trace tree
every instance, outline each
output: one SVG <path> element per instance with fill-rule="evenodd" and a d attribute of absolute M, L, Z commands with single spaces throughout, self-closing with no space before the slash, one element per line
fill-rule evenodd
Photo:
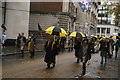
<path fill-rule="evenodd" d="M 101 6 L 106 7 L 108 7 L 112 9 L 110 10 L 109 10 L 105 13 L 110 14 L 114 14 L 115 16 L 115 17 L 114 21 L 116 26 L 118 26 L 119 19 L 120 11 L 120 2 L 116 3 L 112 3 L 108 5 L 106 2 Z"/>

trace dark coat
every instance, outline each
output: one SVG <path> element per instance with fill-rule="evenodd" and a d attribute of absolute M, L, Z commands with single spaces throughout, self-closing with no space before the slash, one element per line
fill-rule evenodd
<path fill-rule="evenodd" d="M 77 41 L 74 47 L 75 51 L 75 57 L 76 57 L 80 59 L 82 58 L 83 54 L 83 48 L 80 42 L 78 41 Z"/>
<path fill-rule="evenodd" d="M 55 63 L 56 57 L 56 56 L 58 53 L 58 51 L 56 43 L 52 43 L 55 41 L 47 41 L 45 45 L 45 49 L 46 53 L 44 61 L 47 63 Z"/>
<path fill-rule="evenodd" d="M 107 56 L 107 52 L 108 48 L 107 46 L 108 46 L 106 41 L 102 41 L 104 40 L 100 41 L 100 48 L 101 52 L 100 56 L 106 57 Z"/>
<path fill-rule="evenodd" d="M 84 61 L 85 63 L 89 60 L 91 59 L 91 53 L 92 49 L 91 45 L 92 47 L 92 42 L 91 42 L 86 45 L 87 47 L 87 52 L 83 55 L 84 57 Z"/>

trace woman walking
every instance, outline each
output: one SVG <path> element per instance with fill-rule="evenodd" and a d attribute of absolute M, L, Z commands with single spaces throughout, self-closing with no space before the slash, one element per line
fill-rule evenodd
<path fill-rule="evenodd" d="M 44 61 L 47 63 L 47 69 L 50 69 L 51 67 L 50 66 L 52 63 L 52 69 L 54 67 L 55 67 L 56 60 L 56 56 L 58 53 L 57 45 L 53 38 L 52 34 L 50 37 L 50 40 L 47 41 L 45 45 L 45 49 L 46 53 Z"/>
<path fill-rule="evenodd" d="M 81 41 L 78 37 L 77 39 L 74 47 L 75 51 L 75 56 L 77 59 L 77 63 L 79 63 L 80 58 L 82 63 L 83 60 L 82 57 L 83 53 L 82 40 Z"/>
<path fill-rule="evenodd" d="M 28 44 L 28 49 L 31 55 L 31 56 L 29 57 L 34 58 L 35 47 L 35 43 L 33 38 L 30 38 L 30 40 Z"/>
<path fill-rule="evenodd" d="M 102 65 L 104 60 L 102 59 L 105 59 L 105 65 L 107 61 L 107 51 L 108 47 L 106 39 L 104 39 L 100 41 L 100 47 L 101 55 L 100 53 L 101 59 L 101 63 Z"/>

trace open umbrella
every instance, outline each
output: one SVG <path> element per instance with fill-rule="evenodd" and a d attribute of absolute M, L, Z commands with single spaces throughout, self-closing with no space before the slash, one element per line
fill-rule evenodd
<path fill-rule="evenodd" d="M 75 37 L 81 37 L 79 38 L 87 37 L 81 32 L 73 32 L 68 36 Z"/>
<path fill-rule="evenodd" d="M 48 28 L 44 31 L 47 33 L 51 35 L 56 35 L 57 36 L 64 37 L 68 34 L 66 32 L 63 28 L 52 26 Z"/>
<path fill-rule="evenodd" d="M 112 39 L 119 39 L 119 36 L 114 35 L 113 37 L 112 35 Z"/>
<path fill-rule="evenodd" d="M 91 38 L 100 38 L 97 36 L 91 36 Z"/>

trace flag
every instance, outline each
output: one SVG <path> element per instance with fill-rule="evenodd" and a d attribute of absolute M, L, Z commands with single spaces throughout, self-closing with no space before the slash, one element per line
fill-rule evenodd
<path fill-rule="evenodd" d="M 38 22 L 38 28 L 41 32 L 42 30 L 42 29 L 39 24 Z"/>
<path fill-rule="evenodd" d="M 85 4 L 84 4 L 81 2 L 79 2 L 79 4 L 83 12 L 85 11 Z"/>
<path fill-rule="evenodd" d="M 91 2 L 88 2 L 88 10 L 92 9 L 91 8 Z"/>
<path fill-rule="evenodd" d="M 79 2 L 79 4 L 83 12 L 91 9 L 91 2 L 89 1 L 84 1 L 86 0 Z"/>

